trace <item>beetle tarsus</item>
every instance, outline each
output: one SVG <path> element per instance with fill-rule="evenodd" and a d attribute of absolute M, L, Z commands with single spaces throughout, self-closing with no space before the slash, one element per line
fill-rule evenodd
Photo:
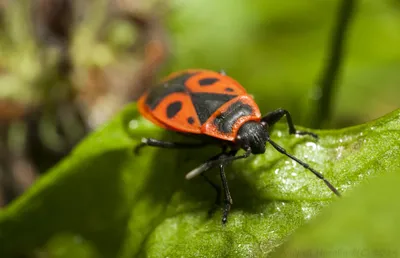
<path fill-rule="evenodd" d="M 311 132 L 305 131 L 296 131 L 294 134 L 302 136 L 307 135 L 311 136 L 312 137 L 317 140 L 319 139 L 319 136 L 316 134 Z"/>

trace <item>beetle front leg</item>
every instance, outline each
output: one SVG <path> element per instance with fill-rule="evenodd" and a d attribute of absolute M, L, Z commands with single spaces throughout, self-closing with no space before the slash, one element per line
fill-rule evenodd
<path fill-rule="evenodd" d="M 220 169 L 220 174 L 222 185 L 223 190 L 224 194 L 224 202 L 222 220 L 222 224 L 226 224 L 231 207 L 233 203 L 229 189 L 228 184 L 225 173 L 224 166 L 222 163 L 219 167 Z"/>
<path fill-rule="evenodd" d="M 265 125 L 271 126 L 273 125 L 280 120 L 281 120 L 284 115 L 286 115 L 287 122 L 289 129 L 289 134 L 304 135 L 309 135 L 317 139 L 318 139 L 318 135 L 314 133 L 305 131 L 297 131 L 295 127 L 290 114 L 287 110 L 283 109 L 280 108 L 271 112 L 266 115 L 261 119 L 261 123 Z"/>
<path fill-rule="evenodd" d="M 203 173 L 201 175 L 208 184 L 213 187 L 213 188 L 216 192 L 216 198 L 214 204 L 214 205 L 208 212 L 209 217 L 210 217 L 215 213 L 216 209 L 220 206 L 221 202 L 221 187 L 217 184 L 212 181 Z"/>

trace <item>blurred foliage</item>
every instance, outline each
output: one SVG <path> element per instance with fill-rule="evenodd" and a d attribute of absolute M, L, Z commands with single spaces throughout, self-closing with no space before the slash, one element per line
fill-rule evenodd
<path fill-rule="evenodd" d="M 21 1 L 0 1 L 0 178 L 0 208 L 24 191 L 33 181 L 26 178 L 34 178 L 53 166 L 70 152 L 77 143 L 91 131 L 108 120 L 125 105 L 137 98 L 150 82 L 163 59 L 163 54 L 158 53 L 163 41 L 163 30 L 158 20 L 158 13 L 162 13 L 163 8 L 159 5 L 157 10 L 149 14 L 156 1 L 134 2 L 100 0 L 86 1 L 62 0 L 23 0 Z"/>
<path fill-rule="evenodd" d="M 319 95 L 316 86 L 323 67 L 328 58 L 328 48 L 334 26 L 339 0 L 317 1 L 295 1 L 257 0 L 252 2 L 223 0 L 219 1 L 181 1 L 172 1 L 176 9 L 170 20 L 173 55 L 169 71 L 192 67 L 198 67 L 216 69 L 225 69 L 227 73 L 241 82 L 255 97 L 264 113 L 270 110 L 283 107 L 293 112 L 295 122 L 305 125 L 310 123 L 313 99 Z M 400 47 L 400 6 L 398 1 L 380 1 L 367 0 L 359 2 L 349 30 L 342 71 L 340 76 L 337 97 L 335 101 L 333 127 L 352 125 L 373 119 L 400 107 L 398 100 L 400 93 Z"/>
<path fill-rule="evenodd" d="M 298 165 L 270 148 L 263 154 L 235 163 L 228 173 L 234 204 L 227 226 L 221 226 L 221 215 L 218 211 L 212 218 L 207 218 L 207 210 L 211 207 L 215 193 L 207 183 L 198 178 L 189 182 L 184 179 L 184 173 L 199 165 L 216 149 L 181 151 L 146 149 L 138 156 L 131 152 L 142 136 L 165 137 L 169 139 L 177 136 L 163 134 L 162 130 L 139 117 L 134 104 L 105 126 L 85 139 L 66 159 L 46 174 L 24 195 L 0 213 L 0 257 L 7 257 L 12 254 L 35 250 L 40 253 L 80 253 L 84 257 L 95 257 L 98 253 L 102 257 L 179 257 L 183 256 L 214 257 L 239 256 L 244 257 L 265 255 L 280 245 L 298 228 L 313 218 L 332 201 L 333 194 L 321 181 Z M 320 170 L 345 196 L 352 195 L 351 189 L 363 182 L 372 181 L 390 171 L 394 173 L 400 170 L 399 154 L 400 113 L 397 111 L 379 120 L 363 125 L 337 131 L 317 131 L 321 139 L 316 143 L 308 137 L 292 137 L 288 135 L 286 126 L 281 125 L 274 129 L 271 137 L 297 156 Z M 354 212 L 354 205 L 346 204 L 335 216 L 338 225 Z M 398 206 L 388 206 L 386 215 L 392 220 L 396 214 L 390 211 Z M 361 210 L 359 216 L 368 218 L 368 209 Z M 362 228 L 368 221 L 360 219 L 358 226 Z M 367 195 L 363 202 L 370 202 L 371 195 Z M 349 203 L 352 199 L 345 198 L 342 202 Z M 373 235 L 376 231 L 372 230 L 364 233 Z M 218 174 L 211 174 L 214 181 Z"/>

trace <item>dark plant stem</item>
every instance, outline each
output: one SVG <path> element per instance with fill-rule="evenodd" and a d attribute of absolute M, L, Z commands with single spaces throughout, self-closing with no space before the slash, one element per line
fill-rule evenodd
<path fill-rule="evenodd" d="M 320 128 L 327 124 L 330 120 L 332 116 L 332 111 L 336 82 L 338 78 L 344 54 L 344 49 L 346 41 L 346 37 L 349 26 L 355 10 L 357 0 L 342 0 L 339 7 L 336 25 L 332 35 L 328 59 L 321 75 L 320 80 L 317 85 L 320 96 L 316 101 L 315 109 L 315 113 L 312 119 L 312 126 L 315 128 Z"/>

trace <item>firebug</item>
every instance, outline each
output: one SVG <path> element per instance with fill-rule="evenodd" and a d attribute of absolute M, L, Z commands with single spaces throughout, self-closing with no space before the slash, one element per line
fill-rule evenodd
<path fill-rule="evenodd" d="M 227 164 L 235 160 L 247 158 L 252 154 L 261 154 L 265 152 L 267 142 L 279 152 L 293 160 L 311 172 L 325 183 L 334 194 L 340 196 L 339 191 L 320 173 L 298 158 L 286 152 L 286 150 L 271 139 L 269 133 L 269 127 L 273 125 L 285 115 L 290 134 L 301 135 L 308 135 L 317 139 L 317 135 L 311 132 L 301 131 L 296 130 L 289 112 L 283 109 L 277 109 L 262 117 L 258 106 L 253 99 L 237 81 L 228 76 L 223 72 L 217 72 L 206 70 L 197 70 L 193 69 L 174 73 L 168 76 L 157 85 L 143 94 L 138 101 L 138 107 L 141 114 L 146 118 L 162 128 L 190 136 L 199 138 L 200 142 L 168 142 L 150 138 L 143 138 L 141 143 L 135 149 L 136 154 L 144 146 L 150 146 L 164 148 L 197 148 L 213 144 L 221 146 L 221 152 L 187 174 L 185 179 L 190 179 L 198 175 L 203 176 L 217 191 L 217 203 L 219 203 L 221 188 L 206 177 L 203 173 L 215 167 L 219 167 L 224 197 L 222 223 L 226 223 L 232 202 L 224 169 Z M 246 152 L 241 155 L 236 155 L 241 148 Z"/>

